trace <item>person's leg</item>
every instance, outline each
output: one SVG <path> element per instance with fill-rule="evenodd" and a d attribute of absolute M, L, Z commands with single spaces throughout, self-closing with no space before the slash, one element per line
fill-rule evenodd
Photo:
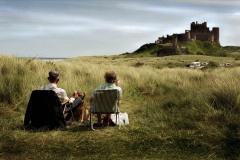
<path fill-rule="evenodd" d="M 85 110 L 85 120 L 89 121 L 90 119 L 89 109 L 87 107 Z"/>
<path fill-rule="evenodd" d="M 66 118 L 65 116 L 65 121 L 69 121 L 72 116 L 72 112 L 70 111 L 68 111 Z"/>
<path fill-rule="evenodd" d="M 75 99 L 72 104 L 72 108 L 74 108 L 80 106 L 83 102 L 83 100 L 79 97 Z"/>
<path fill-rule="evenodd" d="M 106 114 L 106 123 L 103 125 L 107 126 L 110 126 L 110 120 L 111 114 Z"/>
<path fill-rule="evenodd" d="M 101 125 L 102 118 L 101 120 L 102 114 L 100 113 L 97 114 L 98 119 L 98 123 L 96 124 Z"/>
<path fill-rule="evenodd" d="M 74 122 L 75 118 L 74 120 L 75 117 L 74 116 L 76 115 L 76 111 L 78 110 L 80 106 L 83 102 L 81 98 L 79 97 L 77 98 L 73 101 L 71 108 L 72 106 L 72 109 L 68 111 L 68 113 L 65 119 L 66 121 L 70 119 L 71 117 Z"/>
<path fill-rule="evenodd" d="M 65 116 L 65 121 L 71 120 L 72 121 L 76 120 L 75 119 L 76 111 L 77 111 L 79 107 L 75 107 L 71 109 L 68 111 L 66 118 Z"/>

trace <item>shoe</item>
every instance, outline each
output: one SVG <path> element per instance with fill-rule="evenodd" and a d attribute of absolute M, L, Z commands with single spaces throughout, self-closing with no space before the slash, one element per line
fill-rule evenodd
<path fill-rule="evenodd" d="M 66 121 L 66 123 L 69 127 L 70 126 L 74 124 L 73 121 L 69 120 L 70 121 Z"/>

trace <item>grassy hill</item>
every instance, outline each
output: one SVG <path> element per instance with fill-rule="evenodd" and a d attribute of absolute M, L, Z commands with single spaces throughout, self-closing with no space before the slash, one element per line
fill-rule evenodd
<path fill-rule="evenodd" d="M 57 62 L 49 62 L 32 59 L 20 59 L 13 57 L 0 56 L 0 159 L 114 159 L 236 159 L 240 158 L 240 120 L 239 116 L 240 112 L 240 78 L 239 60 L 232 57 L 216 57 L 201 55 L 176 55 L 178 56 L 156 57 L 129 58 L 122 56 L 88 57 L 80 57 Z M 61 76 L 59 87 L 65 88 L 70 97 L 74 89 L 85 92 L 88 99 L 96 86 L 104 82 L 103 77 L 104 72 L 110 68 L 115 69 L 122 82 L 123 96 L 121 103 L 121 111 L 129 114 L 130 124 L 120 128 L 116 127 L 103 128 L 98 131 L 93 131 L 79 123 L 62 130 L 45 131 L 41 130 L 25 130 L 22 125 L 27 104 L 32 90 L 37 89 L 42 85 L 47 83 L 48 70 L 55 69 L 60 71 Z M 235 66 L 227 68 L 219 67 L 200 70 L 186 68 L 185 64 L 195 60 L 204 61 L 212 61 L 216 63 L 231 62 Z"/>
<path fill-rule="evenodd" d="M 223 57 L 230 56 L 240 58 L 240 51 L 239 47 L 230 46 L 224 47 L 222 47 L 218 44 L 214 42 L 202 41 L 182 41 L 184 42 L 179 42 L 177 46 L 172 48 L 172 44 L 168 43 L 169 44 L 159 44 L 151 43 L 142 45 L 141 47 L 132 53 L 128 54 L 123 54 L 129 56 L 127 57 L 131 57 L 142 56 L 140 57 L 149 56 L 157 56 L 157 53 L 159 53 L 159 56 L 174 55 L 180 55 L 185 54 L 198 55 L 219 56 Z"/>

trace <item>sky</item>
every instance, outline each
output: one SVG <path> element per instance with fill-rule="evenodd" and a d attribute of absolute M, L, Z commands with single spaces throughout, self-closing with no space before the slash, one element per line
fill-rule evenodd
<path fill-rule="evenodd" d="M 220 27 L 220 42 L 222 46 L 240 46 L 240 0 L 0 0 L 0 55 L 10 55 L 22 57 L 50 57 L 69 58 L 83 56 L 112 55 L 117 55 L 127 52 L 131 53 L 144 44 L 149 43 L 154 43 L 159 37 L 173 34 L 174 33 L 183 33 L 187 30 L 190 30 L 190 22 L 196 22 L 201 23 L 206 22 L 210 30 L 214 27 Z"/>

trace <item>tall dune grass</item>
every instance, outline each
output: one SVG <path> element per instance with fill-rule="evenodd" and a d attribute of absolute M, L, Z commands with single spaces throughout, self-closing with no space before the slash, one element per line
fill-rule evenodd
<path fill-rule="evenodd" d="M 239 78 L 240 70 L 238 67 L 232 68 L 221 68 L 201 70 L 193 70 L 185 68 L 165 68 L 159 69 L 160 63 L 167 63 L 158 58 L 154 63 L 158 63 L 155 68 L 151 65 L 135 66 L 133 59 L 121 58 L 92 57 L 71 59 L 60 62 L 48 62 L 31 59 L 20 59 L 13 57 L 0 56 L 0 69 L 1 73 L 0 82 L 0 128 L 0 156 L 8 156 L 13 158 L 17 157 L 21 159 L 34 157 L 40 159 L 72 159 L 81 157 L 87 159 L 105 158 L 105 154 L 108 153 L 110 158 L 149 159 L 199 159 L 208 158 L 213 159 L 230 157 L 238 159 L 240 152 L 237 147 L 240 145 L 240 123 L 239 113 L 240 101 L 239 97 L 240 93 Z M 81 126 L 71 127 L 67 131 L 33 132 L 25 131 L 22 127 L 25 110 L 32 90 L 37 89 L 41 86 L 48 83 L 47 78 L 49 70 L 55 69 L 60 71 L 60 81 L 58 85 L 66 90 L 69 97 L 74 90 L 84 91 L 87 95 L 87 99 L 91 95 L 96 86 L 104 82 L 103 73 L 110 68 L 116 71 L 121 82 L 121 86 L 123 89 L 123 97 L 121 101 L 121 111 L 129 114 L 130 125 L 123 126 L 120 130 L 116 127 L 105 129 L 100 132 L 93 132 L 88 129 Z"/>

